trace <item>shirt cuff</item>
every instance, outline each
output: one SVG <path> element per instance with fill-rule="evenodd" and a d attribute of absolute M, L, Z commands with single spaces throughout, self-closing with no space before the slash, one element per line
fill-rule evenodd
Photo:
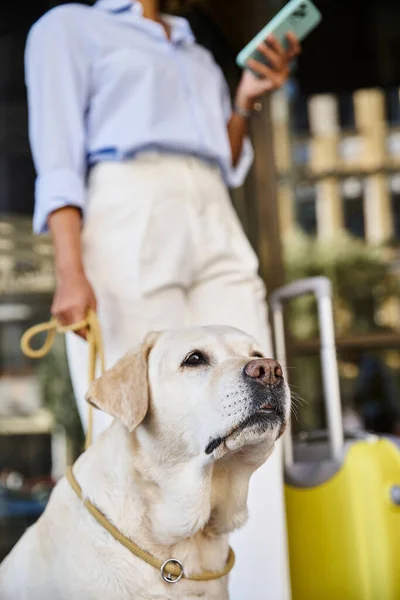
<path fill-rule="evenodd" d="M 47 221 L 50 214 L 56 210 L 68 206 L 73 206 L 79 208 L 82 212 L 84 211 L 86 191 L 83 179 L 76 174 L 76 172 L 66 169 L 56 169 L 38 177 L 36 181 L 35 190 L 35 205 L 33 219 L 33 229 L 34 233 L 39 234 L 47 233 L 48 229 Z"/>
<path fill-rule="evenodd" d="M 228 175 L 228 184 L 230 188 L 237 188 L 242 186 L 246 178 L 253 163 L 254 158 L 254 154 L 253 147 L 249 138 L 246 137 L 243 144 L 242 152 L 236 167 L 232 167 Z"/>

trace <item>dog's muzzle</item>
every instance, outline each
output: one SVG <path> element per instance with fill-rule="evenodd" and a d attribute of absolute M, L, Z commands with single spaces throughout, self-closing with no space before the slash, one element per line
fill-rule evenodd
<path fill-rule="evenodd" d="M 243 370 L 243 377 L 249 389 L 252 399 L 252 407 L 253 411 L 257 411 L 274 414 L 283 419 L 285 418 L 286 398 L 286 394 L 284 382 L 283 371 L 279 363 L 273 359 L 262 358 L 253 360 L 246 364 Z"/>
<path fill-rule="evenodd" d="M 242 374 L 251 402 L 247 416 L 239 424 L 226 434 L 211 440 L 204 451 L 207 455 L 211 454 L 232 435 L 250 427 L 256 427 L 260 431 L 273 427 L 278 427 L 281 435 L 286 427 L 286 412 L 287 394 L 283 374 L 283 370 L 279 363 L 273 359 L 265 358 L 251 360 L 244 366 Z"/>

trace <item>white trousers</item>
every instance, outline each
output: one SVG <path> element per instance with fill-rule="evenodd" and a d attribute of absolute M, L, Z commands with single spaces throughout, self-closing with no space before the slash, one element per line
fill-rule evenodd
<path fill-rule="evenodd" d="M 148 331 L 185 326 L 218 324 L 234 326 L 254 336 L 271 356 L 271 344 L 266 310 L 264 285 L 258 275 L 258 261 L 241 227 L 218 169 L 196 159 L 154 154 L 144 154 L 134 160 L 122 163 L 101 163 L 94 168 L 89 179 L 87 210 L 83 235 L 83 249 L 86 272 L 96 292 L 108 368 L 129 349 L 141 341 Z M 289 595 L 280 444 L 273 456 L 252 478 L 249 495 L 250 518 L 245 527 L 232 535 L 232 545 L 238 557 L 230 584 L 232 600 L 288 600 Z M 85 343 L 75 336 L 69 335 L 67 345 L 70 369 L 79 411 L 85 428 L 87 423 L 87 409 L 84 398 L 87 387 L 87 351 Z M 94 429 L 95 437 L 108 426 L 111 420 L 108 415 L 96 411 Z"/>

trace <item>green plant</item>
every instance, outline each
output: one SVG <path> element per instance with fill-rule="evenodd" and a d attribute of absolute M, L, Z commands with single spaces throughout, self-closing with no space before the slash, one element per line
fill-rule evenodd
<path fill-rule="evenodd" d="M 332 240 L 328 242 L 308 237 L 299 232 L 285 240 L 284 249 L 286 272 L 288 281 L 319 275 L 325 275 L 332 281 L 335 297 L 335 316 L 337 333 L 342 335 L 351 332 L 366 332 L 377 329 L 376 314 L 388 299 L 400 297 L 400 280 L 392 273 L 388 248 L 368 246 L 363 242 L 345 233 L 340 233 Z M 312 308 L 313 304 L 312 298 L 304 297 L 293 303 L 291 314 L 291 329 L 296 337 L 303 339 L 313 336 L 317 331 L 316 311 Z"/>

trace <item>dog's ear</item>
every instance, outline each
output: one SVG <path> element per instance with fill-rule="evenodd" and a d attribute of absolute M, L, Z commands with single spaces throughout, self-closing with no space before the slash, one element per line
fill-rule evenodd
<path fill-rule="evenodd" d="M 149 400 L 148 365 L 148 357 L 159 335 L 155 333 L 150 333 L 139 347 L 123 356 L 115 365 L 92 383 L 86 395 L 87 402 L 123 422 L 131 432 L 143 421 L 148 410 Z"/>

